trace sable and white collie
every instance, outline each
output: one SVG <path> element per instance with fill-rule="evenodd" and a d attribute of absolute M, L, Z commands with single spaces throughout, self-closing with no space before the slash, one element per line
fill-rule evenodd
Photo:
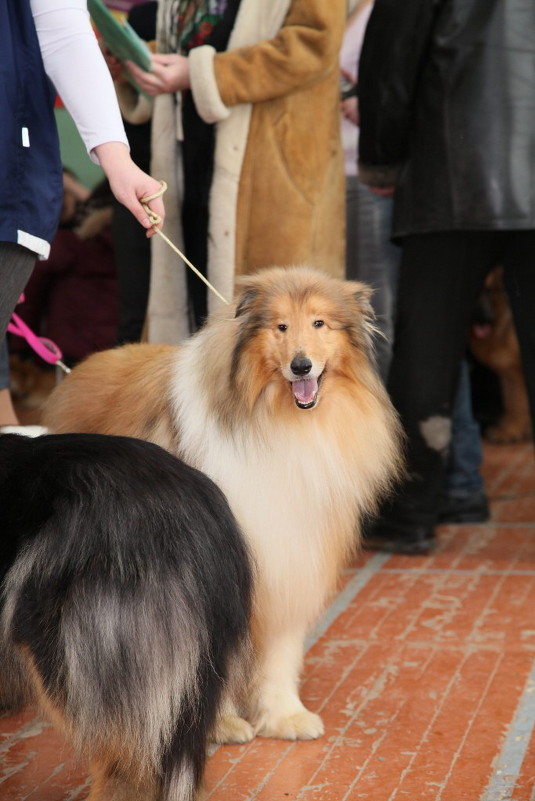
<path fill-rule="evenodd" d="M 192 801 L 198 797 L 206 756 L 229 673 L 231 681 L 248 667 L 249 618 L 252 598 L 252 572 L 248 549 L 222 492 L 211 480 L 154 444 L 134 439 L 81 434 L 28 437 L 7 434 L 0 436 L 0 707 L 12 708 L 35 700 L 89 760 L 93 780 L 89 801 Z"/>
<path fill-rule="evenodd" d="M 322 718 L 306 709 L 299 698 L 299 679 L 306 633 L 322 611 L 341 573 L 358 546 L 360 520 L 374 511 L 401 471 L 399 422 L 371 362 L 370 343 L 374 331 L 368 289 L 362 284 L 335 280 L 307 267 L 268 269 L 242 279 L 236 301 L 212 315 L 202 330 L 180 347 L 147 344 L 131 345 L 93 355 L 77 367 L 50 397 L 42 423 L 54 431 L 83 431 L 125 434 L 157 442 L 212 478 L 223 490 L 253 552 L 257 570 L 252 630 L 257 667 L 242 707 L 227 698 L 218 736 L 219 741 L 245 742 L 256 734 L 291 739 L 311 739 L 323 734 Z"/>

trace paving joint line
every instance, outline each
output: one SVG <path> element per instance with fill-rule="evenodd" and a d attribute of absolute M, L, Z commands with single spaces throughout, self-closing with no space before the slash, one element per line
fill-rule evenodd
<path fill-rule="evenodd" d="M 320 619 L 313 628 L 306 640 L 305 646 L 306 652 L 319 640 L 332 624 L 348 606 L 373 577 L 381 572 L 385 563 L 391 558 L 392 554 L 385 552 L 375 554 L 362 567 L 357 569 L 356 574 L 339 593 L 327 608 Z"/>
<path fill-rule="evenodd" d="M 482 796 L 480 801 L 505 801 L 512 798 L 535 726 L 535 662 L 526 683 L 524 689 L 500 752 L 493 762 L 493 773 Z"/>
<path fill-rule="evenodd" d="M 413 575 L 439 575 L 444 574 L 478 576 L 528 576 L 535 577 L 535 569 L 494 569 L 476 568 L 472 569 L 454 568 L 427 568 L 423 567 L 401 568 L 386 568 L 381 569 L 381 574 L 398 575 L 410 574 Z"/>

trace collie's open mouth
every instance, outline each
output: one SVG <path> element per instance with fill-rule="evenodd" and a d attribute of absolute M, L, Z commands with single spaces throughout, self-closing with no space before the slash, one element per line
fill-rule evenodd
<path fill-rule="evenodd" d="M 322 376 L 318 378 L 310 378 L 295 380 L 291 382 L 291 387 L 295 402 L 298 408 L 305 409 L 313 408 L 317 404 L 319 393 L 319 387 Z"/>

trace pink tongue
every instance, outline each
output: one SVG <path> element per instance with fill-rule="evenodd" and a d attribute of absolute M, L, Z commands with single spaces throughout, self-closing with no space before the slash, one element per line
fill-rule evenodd
<path fill-rule="evenodd" d="M 294 396 L 300 403 L 308 403 L 314 399 L 318 389 L 318 383 L 316 378 L 311 378 L 309 379 L 299 380 L 292 382 L 292 387 Z"/>

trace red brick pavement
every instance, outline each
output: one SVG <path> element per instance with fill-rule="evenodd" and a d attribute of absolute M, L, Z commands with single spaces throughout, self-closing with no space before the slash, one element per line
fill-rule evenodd
<path fill-rule="evenodd" d="M 396 557 L 385 554 L 367 554 L 346 574 L 346 584 L 311 641 L 305 667 L 302 695 L 311 709 L 322 712 L 327 734 L 319 741 L 292 743 L 258 738 L 248 745 L 219 747 L 210 758 L 206 782 L 209 801 L 366 801 L 535 801 L 535 472 L 531 445 L 516 446 L 485 446 L 484 474 L 491 500 L 492 520 L 484 525 L 442 527 L 439 551 L 430 557 Z M 52 728 L 33 711 L 0 718 L 0 801 L 84 801 L 89 791 L 83 760 L 76 760 Z"/>

